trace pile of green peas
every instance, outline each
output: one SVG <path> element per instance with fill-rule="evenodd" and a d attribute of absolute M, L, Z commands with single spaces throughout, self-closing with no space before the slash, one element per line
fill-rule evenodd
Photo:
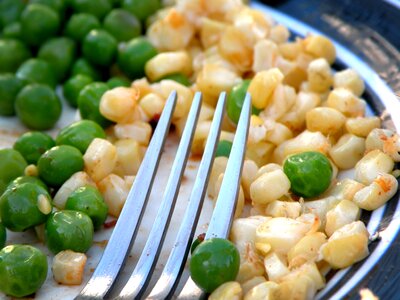
<path fill-rule="evenodd" d="M 11 116 L 16 115 L 25 126 L 33 130 L 46 130 L 52 128 L 58 121 L 62 113 L 61 94 L 72 107 L 78 107 L 83 118 L 89 118 L 104 126 L 111 124 L 98 114 L 98 103 L 102 94 L 106 90 L 119 86 L 129 86 L 132 79 L 144 77 L 144 64 L 158 52 L 143 36 L 149 17 L 161 8 L 161 0 L 1 0 L 0 5 L 0 116 Z M 83 96 L 79 97 L 81 91 L 88 86 L 88 90 Z M 61 85 L 62 89 L 56 90 Z"/>

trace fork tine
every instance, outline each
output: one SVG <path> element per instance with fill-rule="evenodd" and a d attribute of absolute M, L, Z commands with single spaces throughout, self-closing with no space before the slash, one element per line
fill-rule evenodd
<path fill-rule="evenodd" d="M 234 213 L 236 206 L 236 202 L 239 190 L 240 180 L 244 159 L 247 141 L 250 120 L 251 112 L 251 96 L 247 92 L 243 105 L 232 148 L 225 173 L 217 200 L 205 238 L 207 239 L 215 237 L 227 238 L 229 233 L 233 218 Z M 204 294 L 190 278 L 190 276 L 177 299 L 204 299 Z"/>
<path fill-rule="evenodd" d="M 214 117 L 203 155 L 191 194 L 189 202 L 176 239 L 170 255 L 168 259 L 161 275 L 155 286 L 147 299 L 163 299 L 170 298 L 174 292 L 180 278 L 188 254 L 195 230 L 200 214 L 215 154 L 217 143 L 219 139 L 221 126 L 225 108 L 226 98 L 226 93 L 221 93 L 214 115 Z"/>
<path fill-rule="evenodd" d="M 143 215 L 154 179 L 155 174 L 159 164 L 161 152 L 164 146 L 169 127 L 171 122 L 172 114 L 175 108 L 177 97 L 176 92 L 172 92 L 168 98 L 164 109 L 157 126 L 136 178 L 126 200 L 126 202 L 100 261 L 88 283 L 75 299 L 81 300 L 86 299 L 103 299 L 112 286 L 124 263 L 138 230 L 138 225 Z"/>
<path fill-rule="evenodd" d="M 214 237 L 227 238 L 232 224 L 234 212 L 235 210 L 240 186 L 240 182 L 243 165 L 247 142 L 249 124 L 251 113 L 251 96 L 247 92 L 242 108 L 239 121 L 234 139 L 232 148 L 218 197 L 205 238 L 206 239 L 212 238 Z"/>
<path fill-rule="evenodd" d="M 116 299 L 127 299 L 140 298 L 143 294 L 149 282 L 160 252 L 174 208 L 178 194 L 181 181 L 190 151 L 190 149 L 199 115 L 201 102 L 201 93 L 197 92 L 195 95 L 178 149 L 166 187 L 162 201 L 160 206 L 153 226 L 138 262 L 131 276 L 119 295 Z"/>

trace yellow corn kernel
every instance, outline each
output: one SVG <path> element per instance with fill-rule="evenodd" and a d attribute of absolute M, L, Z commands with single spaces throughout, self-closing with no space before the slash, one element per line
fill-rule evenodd
<path fill-rule="evenodd" d="M 320 57 L 325 58 L 331 65 L 335 60 L 336 56 L 336 52 L 335 47 L 331 41 L 327 38 L 323 36 L 317 35 L 312 35 L 307 37 L 304 41 L 305 51 L 310 54 L 316 57 Z"/>
<path fill-rule="evenodd" d="M 252 160 L 258 165 L 264 165 L 271 161 L 273 152 L 275 148 L 275 147 L 272 143 L 264 142 L 257 142 L 259 143 L 254 143 L 248 144 L 246 151 L 246 159 L 248 159 Z"/>
<path fill-rule="evenodd" d="M 334 146 L 330 149 L 329 154 L 333 161 L 339 168 L 344 169 L 349 169 L 354 167 L 359 160 L 363 157 L 365 150 L 365 141 L 364 139 L 351 134 L 344 134 Z"/>
<path fill-rule="evenodd" d="M 227 92 L 231 90 L 233 86 L 241 82 L 241 78 L 234 72 L 228 69 L 218 65 L 214 64 L 206 64 L 198 75 L 196 83 L 200 91 L 206 94 L 214 97 L 218 97 L 221 92 L 225 91 Z"/>
<path fill-rule="evenodd" d="M 393 175 L 389 174 L 381 174 L 369 185 L 359 190 L 354 196 L 353 201 L 361 208 L 367 210 L 374 210 L 385 204 L 388 200 L 392 198 L 396 192 L 398 188 L 398 183 L 396 179 Z"/>
<path fill-rule="evenodd" d="M 287 279 L 286 277 L 279 283 L 279 287 L 277 293 L 277 299 L 313 299 L 317 291 L 315 283 L 310 277 L 305 274 L 299 274 L 295 276 L 289 276 Z"/>
<path fill-rule="evenodd" d="M 395 162 L 400 162 L 400 140 L 398 134 L 388 129 L 377 129 L 372 130 L 368 135 L 365 142 L 367 152 L 368 151 L 378 149 L 382 151 L 386 154 L 390 156 Z"/>
<path fill-rule="evenodd" d="M 202 21 L 200 31 L 200 35 L 201 43 L 204 48 L 208 48 L 217 44 L 220 39 L 221 36 L 225 30 L 227 26 L 225 23 L 214 20 L 207 18 L 203 18 Z"/>
<path fill-rule="evenodd" d="M 82 171 L 81 171 L 74 174 L 66 181 L 63 184 L 58 190 L 53 200 L 54 205 L 59 209 L 64 209 L 65 205 L 66 202 L 70 194 L 77 189 L 81 187 L 89 185 L 90 186 L 96 187 L 94 181 L 90 178 L 88 174 Z"/>
<path fill-rule="evenodd" d="M 367 137 L 368 135 L 373 129 L 378 128 L 381 126 L 381 122 L 379 118 L 380 117 L 365 117 L 351 118 L 347 119 L 345 126 L 348 132 L 361 137 Z"/>
<path fill-rule="evenodd" d="M 136 88 L 118 87 L 111 90 L 105 92 L 101 98 L 99 109 L 101 114 L 108 119 L 115 122 L 120 123 L 124 123 L 129 122 L 132 118 L 139 96 L 139 92 Z"/>
<path fill-rule="evenodd" d="M 188 53 L 185 51 L 176 51 L 174 52 L 166 52 L 160 53 L 155 56 L 148 61 L 145 66 L 145 71 L 146 75 L 151 81 L 155 81 L 167 75 L 177 73 L 181 73 L 188 76 L 192 73 L 191 65 L 191 60 Z"/>
<path fill-rule="evenodd" d="M 288 258 L 288 263 L 290 268 L 297 268 L 304 264 L 308 262 L 314 262 L 318 260 L 319 250 L 322 245 L 326 243 L 327 239 L 325 234 L 321 232 L 314 232 L 308 234 L 302 238 L 289 250 L 287 258 Z"/>
<path fill-rule="evenodd" d="M 308 130 L 313 131 L 318 131 L 325 135 L 331 135 L 337 133 L 343 126 L 346 120 L 345 116 L 337 110 L 329 107 L 316 107 L 306 113 L 306 125 Z"/>
<path fill-rule="evenodd" d="M 361 221 L 356 221 L 342 227 L 334 232 L 326 244 L 321 247 L 322 258 L 329 263 L 334 269 L 343 268 L 347 267 L 365 258 L 368 254 L 368 244 L 369 234 L 363 222 Z"/>
<path fill-rule="evenodd" d="M 354 194 L 364 187 L 364 185 L 352 179 L 346 178 L 340 181 L 339 181 L 329 189 L 328 190 L 324 195 L 327 196 L 332 196 L 337 198 L 338 199 L 346 199 L 352 201 Z"/>
<path fill-rule="evenodd" d="M 256 73 L 262 71 L 267 70 L 274 67 L 276 64 L 277 57 L 279 56 L 279 52 L 278 47 L 273 41 L 264 39 L 257 42 L 254 48 L 254 58 L 252 66 L 252 71 Z"/>
<path fill-rule="evenodd" d="M 242 286 L 243 293 L 245 296 L 246 298 L 246 295 L 251 289 L 260 284 L 266 282 L 266 280 L 264 276 L 257 276 L 255 277 L 250 279 L 243 283 Z M 250 299 L 252 299 L 251 297 Z"/>
<path fill-rule="evenodd" d="M 245 292 L 244 300 L 272 300 L 276 299 L 275 293 L 276 294 L 279 288 L 278 284 L 272 281 L 268 281 L 259 284 L 255 286 L 246 293 Z"/>
<path fill-rule="evenodd" d="M 206 139 L 207 139 L 211 126 L 211 121 L 203 121 L 198 123 L 195 132 L 192 144 L 191 152 L 196 155 L 199 155 L 203 153 Z"/>
<path fill-rule="evenodd" d="M 291 248 L 308 232 L 310 228 L 309 225 L 303 222 L 288 218 L 280 217 L 272 218 L 264 223 L 258 226 L 256 230 L 256 243 L 265 243 L 271 245 L 273 251 L 279 254 L 286 255 Z"/>
<path fill-rule="evenodd" d="M 232 63 L 238 70 L 243 71 L 250 70 L 252 65 L 253 57 L 253 52 L 252 45 L 248 45 L 245 34 L 237 28 L 233 26 L 228 26 L 225 30 L 221 36 L 218 44 L 218 48 L 222 56 Z"/>
<path fill-rule="evenodd" d="M 114 173 L 120 176 L 132 175 L 136 175 L 137 172 L 140 166 L 141 162 L 143 158 L 142 154 L 140 150 L 140 144 L 136 140 L 130 139 L 122 139 L 115 142 L 114 145 L 117 151 L 117 161 L 113 173 Z"/>
<path fill-rule="evenodd" d="M 261 118 L 267 119 L 278 120 L 288 112 L 293 107 L 296 102 L 296 90 L 292 87 L 287 85 L 279 84 L 275 89 L 270 103 L 260 114 Z"/>
<path fill-rule="evenodd" d="M 228 158 L 224 156 L 220 156 L 215 158 L 209 180 L 210 184 L 208 186 L 208 196 L 215 199 L 217 194 L 215 188 L 216 187 L 216 183 L 220 175 L 224 173 L 227 165 L 228 159 Z"/>
<path fill-rule="evenodd" d="M 348 200 L 342 200 L 332 209 L 327 212 L 326 216 L 326 220 L 325 231 L 328 236 L 330 236 L 337 230 L 345 225 L 353 222 L 358 220 L 360 216 L 360 210 L 356 203 Z"/>
<path fill-rule="evenodd" d="M 146 77 L 143 78 L 139 79 L 138 79 L 132 82 L 131 86 L 133 87 L 131 88 L 137 89 L 139 92 L 140 97 L 142 97 L 152 92 L 153 92 L 153 90 L 151 86 Z"/>
<path fill-rule="evenodd" d="M 309 65 L 307 69 L 307 76 L 310 90 L 314 92 L 321 93 L 329 90 L 332 85 L 333 80 L 332 78 L 331 69 L 329 64 L 326 59 L 322 58 L 318 58 L 320 59 L 313 60 Z"/>
<path fill-rule="evenodd" d="M 149 93 L 139 100 L 139 105 L 149 118 L 152 119 L 160 116 L 163 110 L 165 103 L 164 99 L 162 98 L 157 94 L 153 93 Z"/>
<path fill-rule="evenodd" d="M 283 201 L 275 200 L 277 201 L 270 202 L 267 206 L 265 210 L 265 214 L 268 216 L 275 217 L 283 217 L 292 218 L 294 219 L 300 216 L 301 210 L 302 208 L 300 203 L 299 202 L 295 202 Z"/>
<path fill-rule="evenodd" d="M 252 97 L 252 102 L 253 106 L 259 109 L 263 109 L 267 107 L 271 102 L 273 93 L 275 89 L 282 81 L 284 77 L 280 70 L 276 68 L 265 71 L 258 72 L 252 80 L 249 86 L 248 91 Z"/>
<path fill-rule="evenodd" d="M 259 254 L 256 251 L 253 243 L 247 243 L 245 248 L 245 252 L 241 254 L 239 272 L 236 278 L 238 282 L 242 283 L 256 276 L 260 276 L 264 275 L 265 271 L 263 261 Z"/>
<path fill-rule="evenodd" d="M 289 38 L 290 34 L 289 30 L 284 26 L 279 24 L 271 28 L 271 29 L 269 33 L 269 38 L 273 41 L 278 44 L 281 44 L 287 42 L 288 38 Z"/>
<path fill-rule="evenodd" d="M 252 115 L 250 119 L 250 125 L 253 126 L 260 126 L 264 124 L 264 120 L 258 116 L 256 115 Z"/>
<path fill-rule="evenodd" d="M 115 146 L 106 140 L 98 138 L 95 138 L 90 144 L 85 153 L 83 157 L 84 161 L 84 168 L 86 173 L 96 182 L 100 181 L 105 177 L 112 172 L 115 167 L 117 160 L 117 150 Z"/>
<path fill-rule="evenodd" d="M 65 285 L 80 285 L 82 282 L 84 273 L 84 269 L 86 264 L 87 258 L 84 253 L 80 253 L 74 252 L 70 250 L 63 250 L 56 255 L 53 259 L 52 267 L 52 271 L 54 279 L 57 283 Z"/>
<path fill-rule="evenodd" d="M 24 175 L 27 176 L 31 176 L 36 177 L 40 174 L 38 174 L 38 169 L 36 165 L 32 164 L 28 165 L 24 170 Z"/>
<path fill-rule="evenodd" d="M 289 268 L 288 270 L 287 264 L 283 257 L 278 255 L 278 254 L 273 252 L 273 253 L 268 254 L 264 259 L 264 264 L 266 271 L 269 280 L 274 281 L 275 281 L 289 273 Z"/>
<path fill-rule="evenodd" d="M 366 105 L 364 101 L 356 97 L 350 90 L 342 88 L 336 88 L 329 93 L 327 101 L 327 106 L 334 108 L 338 110 L 348 117 L 359 117 L 365 115 L 365 109 Z"/>
<path fill-rule="evenodd" d="M 135 140 L 140 144 L 146 146 L 148 145 L 152 134 L 152 129 L 149 123 L 141 121 L 134 121 L 136 122 L 125 124 L 116 124 L 114 127 L 114 132 L 115 136 L 119 139 L 127 139 L 127 138 Z"/>
<path fill-rule="evenodd" d="M 124 205 L 129 191 L 128 187 L 124 180 L 120 177 L 114 174 L 110 174 L 107 176 L 98 183 L 98 188 L 100 192 L 104 198 L 104 200 L 108 207 L 108 212 L 111 216 L 118 217 L 119 216 Z"/>
<path fill-rule="evenodd" d="M 172 51 L 184 49 L 188 45 L 194 34 L 194 27 L 189 21 L 182 13 L 175 9 L 170 9 L 164 18 L 158 20 L 151 25 L 147 31 L 147 36 L 150 42 L 157 48 L 162 51 Z"/>
<path fill-rule="evenodd" d="M 246 199 L 250 199 L 250 187 L 252 183 L 256 178 L 258 170 L 258 166 L 257 165 L 254 161 L 247 159 L 244 162 L 241 180 L 241 184 L 243 188 L 244 194 Z"/>
<path fill-rule="evenodd" d="M 360 160 L 358 162 L 355 167 L 355 174 L 354 178 L 358 181 L 366 185 L 367 185 L 373 182 L 377 176 L 383 173 L 389 173 L 393 170 L 394 162 L 392 158 L 388 155 L 379 150 L 373 150 L 368 153 Z"/>
<path fill-rule="evenodd" d="M 302 152 L 309 151 L 317 151 L 322 153 L 326 155 L 331 147 L 329 140 L 322 133 L 318 132 L 311 132 L 306 130 L 294 138 L 286 141 L 280 144 L 275 150 L 273 154 L 273 160 L 275 163 L 282 164 L 286 158 L 290 155 Z"/>
<path fill-rule="evenodd" d="M 191 103 L 192 103 L 193 95 L 192 91 L 187 87 L 175 81 L 171 80 L 163 80 L 160 82 L 161 86 L 161 94 L 165 99 L 169 96 L 172 91 L 176 91 L 178 96 L 177 101 L 176 107 L 173 116 L 173 120 L 181 118 L 186 117 L 190 109 Z"/>
<path fill-rule="evenodd" d="M 289 192 L 290 186 L 290 181 L 282 170 L 276 170 L 271 172 L 266 173 L 257 178 L 250 186 L 250 197 L 254 203 L 262 204 L 266 204 L 276 200 Z"/>
<path fill-rule="evenodd" d="M 212 292 L 208 299 L 211 300 L 240 300 L 242 297 L 242 289 L 239 283 L 234 281 L 230 281 L 222 284 L 217 289 Z"/>
<path fill-rule="evenodd" d="M 212 120 L 212 119 L 214 115 L 215 109 L 210 105 L 206 103 L 202 103 L 200 111 L 199 119 L 199 123 L 201 121 L 205 121 Z"/>
<path fill-rule="evenodd" d="M 256 230 L 259 225 L 270 219 L 270 217 L 260 216 L 251 216 L 246 218 L 238 218 L 234 219 L 232 224 L 232 228 L 230 232 L 230 239 L 236 246 L 241 254 L 244 254 L 246 250 L 248 244 L 254 244 L 256 236 Z"/>
<path fill-rule="evenodd" d="M 278 45 L 280 53 L 284 58 L 291 60 L 295 60 L 302 50 L 302 48 L 301 43 L 297 42 L 288 42 L 282 43 Z"/>
<path fill-rule="evenodd" d="M 283 124 L 276 122 L 268 120 L 264 123 L 266 128 L 265 140 L 275 145 L 279 145 L 285 141 L 290 139 L 293 138 L 293 134 L 291 130 Z"/>
<path fill-rule="evenodd" d="M 317 94 L 308 92 L 304 92 L 300 91 L 297 96 L 294 104 L 285 115 L 277 120 L 285 125 L 291 130 L 298 133 L 300 131 L 305 128 L 306 113 L 320 104 L 321 100 Z"/>
<path fill-rule="evenodd" d="M 347 69 L 342 71 L 336 72 L 333 78 L 334 83 L 334 88 L 345 88 L 351 91 L 357 96 L 361 96 L 364 92 L 365 86 L 363 81 L 355 70 L 351 69 Z"/>

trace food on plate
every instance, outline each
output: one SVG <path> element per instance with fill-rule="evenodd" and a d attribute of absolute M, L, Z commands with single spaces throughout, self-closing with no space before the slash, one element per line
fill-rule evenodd
<path fill-rule="evenodd" d="M 55 254 L 52 269 L 55 282 L 68 285 L 78 285 L 88 279 L 83 277 L 87 252 L 93 244 L 93 232 L 102 228 L 108 216 L 118 219 L 167 98 L 175 90 L 178 96 L 172 122 L 177 136 L 182 134 L 194 93 L 202 91 L 203 101 L 191 151 L 194 156 L 202 155 L 219 95 L 225 90 L 228 94 L 226 113 L 207 191 L 210 201 L 216 201 L 221 185 L 246 92 L 252 96 L 252 113 L 238 200 L 229 239 L 198 237 L 193 244 L 190 265 L 191 276 L 198 286 L 210 295 L 209 299 L 308 299 L 324 288 L 328 271 L 350 266 L 368 256 L 369 233 L 360 217 L 362 210 L 374 210 L 385 204 L 398 190 L 395 165 L 400 159 L 399 134 L 389 129 L 382 129 L 380 118 L 366 115 L 366 103 L 363 97 L 365 86 L 356 69 L 333 70 L 336 53 L 334 45 L 328 38 L 319 35 L 291 38 L 289 30 L 266 15 L 236 0 L 206 1 L 177 0 L 174 6 L 161 7 L 159 1 L 128 0 L 116 1 L 73 0 L 64 5 L 33 0 L 20 10 L 19 2 L 1 4 L 14 11 L 9 18 L 0 12 L 0 26 L 21 22 L 21 40 L 0 39 L 0 62 L 7 58 L 0 67 L 0 94 L 8 96 L 0 100 L 0 115 L 12 115 L 14 107 L 18 117 L 29 128 L 43 130 L 52 128 L 60 118 L 61 105 L 53 86 L 63 84 L 63 96 L 71 106 L 78 108 L 80 120 L 74 120 L 51 137 L 41 132 L 28 132 L 17 139 L 13 149 L 0 150 L 0 211 L 3 225 L 13 232 L 35 227 L 38 237 Z M 24 37 L 39 27 L 26 28 L 39 15 L 44 30 L 36 39 Z M 10 296 L 27 295 L 14 290 L 9 281 L 0 284 L 0 290 Z M 2 252 L 12 253 L 21 246 L 4 247 Z M 38 58 L 31 58 L 29 47 L 38 51 Z M 42 286 L 40 280 L 28 293 L 34 292 Z M 65 36 L 54 36 L 60 25 Z M 68 20 L 64 12 L 67 8 L 73 12 Z M 5 238 L 0 224 L 0 242 Z M 23 203 L 24 210 L 19 210 L 16 203 Z M 141 36 L 142 28 L 146 28 L 146 36 Z M 355 169 L 346 175 L 341 171 Z M 20 280 L 17 275 L 9 280 Z"/>

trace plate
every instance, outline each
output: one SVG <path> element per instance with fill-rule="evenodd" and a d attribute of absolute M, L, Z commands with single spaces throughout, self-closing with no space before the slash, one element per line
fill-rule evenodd
<path fill-rule="evenodd" d="M 400 227 L 400 213 L 399 192 L 387 204 L 370 214 L 363 213 L 362 218 L 368 225 L 368 230 L 374 238 L 370 245 L 370 254 L 365 260 L 348 268 L 332 274 L 326 287 L 318 293 L 316 299 L 340 299 L 357 292 L 360 286 L 370 274 L 376 271 L 384 255 L 398 235 Z M 400 132 L 400 120 L 390 117 L 395 114 L 400 115 L 400 106 L 397 98 L 377 73 L 350 51 L 334 41 L 337 51 L 337 68 L 350 67 L 358 71 L 362 76 L 366 84 L 366 92 L 364 97 L 369 103 L 370 113 L 381 116 L 384 126 Z M 138 236 L 127 263 L 125 270 L 131 270 L 139 256 L 149 232 L 156 213 L 159 202 L 159 197 L 165 185 L 176 149 L 177 139 L 176 135 L 171 135 L 168 140 L 161 164 L 163 166 L 157 177 L 148 207 L 153 209 L 147 209 Z M 95 234 L 94 245 L 87 254 L 89 259 L 85 269 L 84 283 L 80 286 L 70 287 L 58 285 L 54 282 L 50 271 L 44 285 L 35 296 L 34 300 L 72 299 L 77 295 L 91 275 L 100 257 L 112 230 L 108 229 Z M 198 161 L 192 159 L 188 161 L 188 166 L 170 227 L 156 272 L 160 272 L 167 257 L 166 250 L 171 248 L 174 241 L 174 234 L 179 226 L 179 217 L 184 213 L 198 165 Z M 252 6 L 270 15 L 279 23 L 283 24 L 291 30 L 294 35 L 304 36 L 308 33 L 322 33 L 295 19 L 255 1 Z M 26 130 L 15 118 L 0 118 L 0 148 L 11 146 L 17 137 Z M 24 233 L 10 233 L 8 243 L 28 243 L 33 244 L 43 250 L 48 256 L 49 265 L 51 265 L 52 256 L 44 245 L 37 242 L 33 232 L 28 231 Z M 48 133 L 55 136 L 58 130 L 78 118 L 75 112 L 64 103 L 63 115 L 56 128 Z M 196 235 L 206 230 L 208 220 L 212 212 L 213 202 L 209 199 L 205 200 Z M 200 297 L 198 290 L 186 290 L 186 294 L 182 293 L 179 299 L 195 299 Z M 129 272 L 124 271 L 122 274 L 121 287 L 129 275 Z M 189 276 L 185 270 L 181 287 Z M 0 294 L 0 299 L 8 299 L 5 295 Z"/>
<path fill-rule="evenodd" d="M 395 196 L 384 206 L 370 214 L 363 212 L 362 219 L 367 224 L 367 228 L 374 240 L 369 244 L 370 255 L 364 260 L 346 269 L 336 272 L 329 280 L 326 287 L 316 295 L 316 299 L 328 299 L 357 298 L 359 289 L 363 287 L 369 287 L 374 291 L 383 287 L 373 282 L 378 282 L 382 285 L 391 278 L 381 278 L 382 266 L 391 269 L 393 276 L 398 276 L 399 266 L 394 265 L 398 251 L 391 249 L 392 255 L 383 259 L 386 253 L 399 236 L 400 220 L 400 214 L 399 191 Z M 366 84 L 366 91 L 363 97 L 367 101 L 372 113 L 382 117 L 382 126 L 400 132 L 400 121 L 398 117 L 400 113 L 400 102 L 394 93 L 376 72 L 355 54 L 337 42 L 333 40 L 337 51 L 337 59 L 334 65 L 338 68 L 350 67 L 356 70 L 361 76 Z M 309 33 L 324 34 L 312 27 L 279 11 L 256 2 L 253 7 L 265 12 L 273 17 L 277 22 L 285 25 L 295 35 L 304 36 Z M 395 297 L 397 285 L 392 283 L 391 290 L 382 291 L 378 294 L 387 299 Z M 393 74 L 393 78 L 398 78 L 399 74 Z M 368 1 L 362 1 L 368 8 Z M 380 55 L 376 54 L 377 61 Z M 325 14 L 325 18 L 330 17 Z"/>

